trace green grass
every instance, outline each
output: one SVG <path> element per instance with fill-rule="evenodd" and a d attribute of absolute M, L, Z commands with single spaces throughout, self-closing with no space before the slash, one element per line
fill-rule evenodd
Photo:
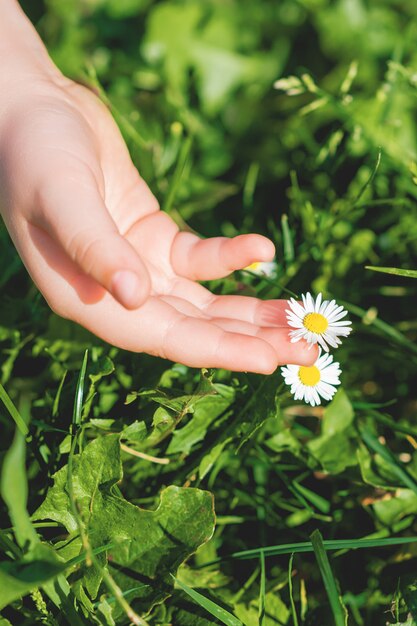
<path fill-rule="evenodd" d="M 353 626 L 414 626 L 417 622 L 415 573 L 417 550 L 417 433 L 416 416 L 417 332 L 415 271 L 417 257 L 416 8 L 413 0 L 378 2 L 233 0 L 229 2 L 106 0 L 82 3 L 50 1 L 26 5 L 62 71 L 96 85 L 123 132 L 135 163 L 166 211 L 204 236 L 260 232 L 270 237 L 277 246 L 277 279 L 259 278 L 248 270 L 208 284 L 218 294 L 242 293 L 267 299 L 320 291 L 348 307 L 355 331 L 336 353 L 342 367 L 342 387 L 330 405 L 314 409 L 293 402 L 279 372 L 268 377 L 224 371 L 201 371 L 108 346 L 76 325 L 52 314 L 27 276 L 4 228 L 0 226 L 0 423 L 1 427 L 0 578 L 0 626 L 71 625 L 208 626 L 221 623 L 249 626 L 341 626 Z"/>

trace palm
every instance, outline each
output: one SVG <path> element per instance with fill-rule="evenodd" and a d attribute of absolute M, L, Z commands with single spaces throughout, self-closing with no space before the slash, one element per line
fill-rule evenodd
<path fill-rule="evenodd" d="M 270 372 L 283 363 L 309 363 L 315 360 L 315 350 L 307 351 L 303 345 L 289 343 L 284 301 L 263 302 L 254 298 L 235 296 L 215 296 L 196 281 L 224 276 L 257 260 L 267 260 L 273 256 L 273 246 L 267 239 L 256 235 L 246 235 L 234 239 L 216 238 L 203 241 L 189 233 L 181 233 L 169 216 L 159 211 L 156 200 L 134 167 L 118 130 L 106 108 L 88 90 L 69 82 L 64 89 L 47 99 L 46 117 L 42 106 L 36 128 L 41 130 L 41 137 L 30 132 L 31 142 L 43 145 L 38 156 L 38 180 L 46 180 L 39 207 L 27 206 L 25 223 L 10 228 L 21 255 L 38 286 L 55 311 L 64 316 L 73 319 L 110 343 L 132 351 L 143 351 L 196 367 L 223 367 L 235 370 Z M 128 257 L 133 254 L 147 288 L 141 307 L 127 310 L 104 288 L 106 265 L 112 266 L 112 255 Z M 50 115 L 51 101 L 54 115 Z"/>

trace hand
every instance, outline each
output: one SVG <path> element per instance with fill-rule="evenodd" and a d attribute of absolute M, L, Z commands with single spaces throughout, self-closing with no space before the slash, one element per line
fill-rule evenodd
<path fill-rule="evenodd" d="M 195 281 L 222 277 L 253 262 L 271 260 L 274 255 L 274 245 L 260 235 L 244 235 L 231 239 L 221 237 L 203 240 L 188 232 L 180 232 L 169 216 L 160 211 L 155 198 L 133 165 L 118 129 L 106 107 L 91 91 L 57 74 L 55 79 L 35 80 L 23 89 L 24 97 L 18 97 L 0 122 L 0 148 L 2 155 L 0 204 L 6 224 L 26 267 L 53 310 L 62 316 L 75 321 L 110 343 L 130 351 L 142 351 L 197 367 L 213 367 L 269 373 L 282 363 L 312 364 L 318 352 L 300 343 L 290 344 L 285 314 L 286 301 L 263 302 L 255 298 L 236 296 L 215 296 Z"/>

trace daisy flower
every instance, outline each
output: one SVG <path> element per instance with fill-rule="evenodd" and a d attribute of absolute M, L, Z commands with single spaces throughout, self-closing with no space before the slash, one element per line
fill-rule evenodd
<path fill-rule="evenodd" d="M 263 275 L 267 277 L 271 277 L 275 275 L 277 267 L 277 263 L 274 261 L 269 262 L 265 262 L 259 261 L 261 262 L 255 262 L 248 266 L 243 269 L 251 272 L 257 275 L 261 276 Z"/>
<path fill-rule="evenodd" d="M 302 400 L 314 407 L 321 404 L 320 396 L 326 400 L 331 400 L 337 390 L 335 386 L 340 384 L 339 377 L 341 373 L 339 362 L 333 362 L 333 356 L 329 354 L 321 354 L 321 351 L 314 365 L 309 367 L 294 365 L 291 364 L 281 368 L 281 372 L 284 378 L 286 384 L 291 386 L 290 390 L 293 395 L 295 400 Z"/>
<path fill-rule="evenodd" d="M 351 331 L 351 322 L 346 320 L 341 321 L 348 313 L 342 306 L 338 306 L 335 300 L 330 301 L 326 300 L 322 301 L 322 295 L 320 292 L 315 301 L 310 292 L 302 296 L 302 304 L 291 298 L 289 302 L 290 309 L 286 309 L 288 325 L 296 329 L 290 332 L 291 342 L 297 342 L 301 339 L 305 339 L 310 344 L 318 343 L 327 353 L 329 350 L 328 344 L 335 349 L 341 343 L 340 337 L 347 337 Z"/>

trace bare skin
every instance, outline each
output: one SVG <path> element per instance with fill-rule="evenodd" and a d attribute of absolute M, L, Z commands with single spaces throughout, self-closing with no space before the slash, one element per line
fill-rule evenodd
<path fill-rule="evenodd" d="M 243 235 L 231 239 L 220 237 L 203 240 L 188 232 L 181 232 L 169 216 L 160 210 L 155 198 L 133 164 L 117 126 L 104 104 L 89 90 L 65 78 L 52 63 L 36 33 L 14 0 L 2 0 L 0 11 L 0 58 L 14 59 L 0 66 L 0 211 L 16 247 L 33 279 L 53 310 L 61 316 L 74 320 L 111 344 L 136 352 L 145 352 L 196 367 L 221 367 L 237 371 L 250 371 L 268 374 L 284 363 L 311 365 L 317 357 L 317 348 L 308 349 L 305 343 L 290 344 L 285 313 L 286 301 L 266 301 L 240 296 L 215 296 L 197 281 L 223 277 L 254 262 L 271 260 L 275 252 L 272 242 L 260 235 Z"/>

